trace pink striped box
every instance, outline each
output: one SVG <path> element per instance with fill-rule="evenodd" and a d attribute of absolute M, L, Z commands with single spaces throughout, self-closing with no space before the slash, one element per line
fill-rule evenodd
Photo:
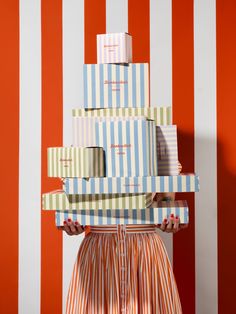
<path fill-rule="evenodd" d="M 177 129 L 176 125 L 170 125 L 166 126 L 157 126 L 157 145 L 158 167 L 158 175 L 161 176 L 172 176 L 177 175 L 179 174 L 178 165 L 178 154 L 177 133 Z"/>
<path fill-rule="evenodd" d="M 132 36 L 127 33 L 111 33 L 109 34 L 98 34 L 97 37 L 97 63 L 101 64 L 108 63 L 132 63 Z"/>

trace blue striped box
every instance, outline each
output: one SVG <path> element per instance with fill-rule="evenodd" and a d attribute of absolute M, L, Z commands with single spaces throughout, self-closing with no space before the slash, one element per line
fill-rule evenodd
<path fill-rule="evenodd" d="M 177 129 L 176 125 L 170 125 L 166 126 L 157 126 L 157 145 L 158 167 L 158 175 L 164 176 L 167 175 L 178 175 L 179 172 L 178 167 L 178 156 L 177 133 Z"/>
<path fill-rule="evenodd" d="M 107 120 L 96 122 L 95 126 L 96 142 L 96 146 L 104 147 L 106 164 L 106 177 L 125 177 L 148 176 L 153 176 L 157 175 L 156 134 L 156 126 L 155 122 L 151 120 L 147 120 L 144 118 L 130 118 L 118 120 Z"/>
<path fill-rule="evenodd" d="M 84 77 L 84 108 L 108 108 L 149 107 L 149 78 L 148 63 L 131 63 L 126 65 L 116 64 L 85 64 L 83 69 Z"/>
<path fill-rule="evenodd" d="M 66 211 L 56 211 L 55 215 L 56 221 L 56 226 L 64 226 L 63 222 L 69 218 L 74 222 L 76 221 L 83 225 L 91 225 L 89 226 L 98 225 L 127 224 L 161 224 L 164 219 L 169 217 L 172 214 L 179 216 L 181 224 L 187 224 L 189 221 L 189 215 L 188 206 L 186 201 L 174 201 L 172 202 L 165 202 L 153 203 L 152 208 L 140 209 L 102 209 L 94 210 L 90 209 L 88 210 Z"/>
<path fill-rule="evenodd" d="M 63 184 L 63 188 L 66 194 L 95 194 L 118 193 L 146 193 L 157 192 L 161 193 L 168 192 L 199 192 L 199 177 L 193 174 L 188 174 L 186 175 L 182 174 L 177 176 L 162 176 L 132 177 L 114 177 L 92 178 L 87 179 L 83 178 L 65 178 Z"/>

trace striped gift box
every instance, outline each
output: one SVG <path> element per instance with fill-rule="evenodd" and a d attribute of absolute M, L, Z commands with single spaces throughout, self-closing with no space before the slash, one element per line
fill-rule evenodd
<path fill-rule="evenodd" d="M 156 124 L 171 124 L 171 107 L 158 107 L 154 108 L 127 108 L 89 109 L 82 109 L 78 108 L 73 110 L 73 145 L 83 147 L 92 146 L 96 146 L 95 133 L 95 122 L 99 119 L 105 118 L 108 120 L 115 117 L 126 118 L 140 116 L 144 116 L 149 119 L 155 120 Z"/>
<path fill-rule="evenodd" d="M 97 37 L 97 63 L 103 63 L 101 64 L 108 63 L 131 63 L 132 61 L 132 36 L 127 33 L 111 33 L 109 34 L 98 34 Z"/>
<path fill-rule="evenodd" d="M 79 147 L 51 147 L 47 149 L 48 157 L 48 176 L 51 177 L 102 177 L 105 175 L 104 162 L 104 152 L 102 147 L 87 147 L 83 148 Z"/>
<path fill-rule="evenodd" d="M 171 214 L 178 215 L 180 219 L 180 224 L 187 224 L 189 221 L 189 217 L 188 206 L 186 201 L 176 201 L 172 202 L 161 202 L 153 204 L 152 208 L 140 209 L 105 209 L 91 210 L 63 211 L 59 211 L 57 210 L 55 214 L 56 218 L 56 226 L 62 226 L 64 221 L 69 218 L 73 221 L 77 221 L 82 225 L 100 225 L 123 224 L 161 224 L 164 218 L 168 218 Z"/>
<path fill-rule="evenodd" d="M 95 126 L 96 142 L 96 146 L 104 147 L 106 162 L 106 177 L 125 177 L 157 175 L 156 134 L 156 126 L 155 122 L 144 118 L 136 118 L 138 119 L 126 120 L 120 120 L 96 122 Z"/>
<path fill-rule="evenodd" d="M 178 157 L 177 134 L 177 129 L 176 125 L 170 125 L 166 126 L 157 126 L 157 145 L 158 167 L 158 175 L 164 176 L 167 175 L 178 175 L 179 171 L 178 170 Z"/>
<path fill-rule="evenodd" d="M 118 209 L 126 208 L 130 209 L 135 208 L 145 208 L 150 206 L 152 202 L 152 193 L 130 194 L 108 194 L 80 195 L 76 194 L 72 195 L 68 195 L 63 191 L 53 191 L 49 193 L 44 193 L 42 196 L 42 208 L 45 210 L 69 210 L 92 209 L 105 209 L 109 208 L 114 209 L 120 208 Z"/>
<path fill-rule="evenodd" d="M 148 63 L 131 63 L 127 65 L 115 64 L 85 64 L 83 69 L 84 77 L 84 108 L 110 108 L 121 107 L 125 108 L 132 107 L 149 107 L 149 82 Z"/>
<path fill-rule="evenodd" d="M 74 117 L 73 122 L 73 145 L 81 147 L 96 146 L 96 122 L 111 121 L 121 121 L 134 120 L 140 118 L 145 120 L 145 117 L 139 117 L 135 116 L 125 117 L 113 116 L 115 117 Z"/>
<path fill-rule="evenodd" d="M 117 108 L 95 109 L 89 109 L 77 108 L 72 110 L 72 112 L 73 118 L 80 117 L 116 117 L 114 116 L 121 117 L 125 117 L 144 116 L 149 119 L 156 121 L 156 125 L 168 125 L 172 124 L 172 108 L 170 107 L 148 107 L 142 108 L 138 107 L 140 108 Z"/>
<path fill-rule="evenodd" d="M 97 194 L 104 193 L 102 194 L 111 193 L 136 193 L 167 192 L 199 192 L 199 177 L 193 174 L 189 174 L 183 175 L 184 174 L 176 176 L 159 176 L 153 177 L 149 176 L 145 177 L 114 177 L 92 178 L 87 179 L 75 178 L 65 178 L 64 181 L 63 188 L 66 194 Z"/>

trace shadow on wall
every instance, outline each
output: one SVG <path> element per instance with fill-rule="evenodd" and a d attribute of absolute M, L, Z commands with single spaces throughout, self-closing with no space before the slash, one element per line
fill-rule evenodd
<path fill-rule="evenodd" d="M 235 268 L 236 262 L 235 241 L 235 208 L 234 199 L 236 195 L 236 160 L 232 158 L 231 151 L 234 157 L 236 152 L 234 152 L 235 146 L 231 139 L 229 143 L 217 141 L 217 184 L 218 226 L 217 234 L 218 236 L 218 283 L 219 309 L 225 308 L 232 313 L 236 313 L 236 303 L 231 301 L 235 299 L 235 290 L 233 286 L 236 281 L 236 272 Z M 232 132 L 232 138 L 234 135 Z"/>
<path fill-rule="evenodd" d="M 178 233 L 174 237 L 174 252 L 173 257 L 175 274 L 178 285 L 183 306 L 183 311 L 188 312 L 193 307 L 195 295 L 194 286 L 196 282 L 197 296 L 201 305 L 201 311 L 208 313 L 212 312 L 212 307 L 217 306 L 217 299 L 219 295 L 219 302 L 225 302 L 233 298 L 232 282 L 236 281 L 236 272 L 231 270 L 236 266 L 236 253 L 232 249 L 235 245 L 234 234 L 235 226 L 234 217 L 235 213 L 233 200 L 236 192 L 236 172 L 235 161 L 232 168 L 232 160 L 230 160 L 230 147 L 227 143 L 217 142 L 212 138 L 199 135 L 195 139 L 195 148 L 193 145 L 193 135 L 182 132 L 178 130 L 179 159 L 182 164 L 184 173 L 190 172 L 194 172 L 200 177 L 200 192 L 196 193 L 182 193 L 176 195 L 176 199 L 186 199 L 189 206 L 190 220 L 189 227 L 183 231 Z M 194 170 L 194 149 L 196 149 L 195 154 L 195 172 Z M 187 283 L 190 289 L 184 289 Z M 196 201 L 194 205 L 194 198 Z"/>
<path fill-rule="evenodd" d="M 178 287 L 182 306 L 184 313 L 194 313 L 195 307 L 195 240 L 194 236 L 195 232 L 194 215 L 195 215 L 194 204 L 194 193 L 176 193 L 176 200 L 186 200 L 189 208 L 189 224 L 188 228 L 184 229 L 173 236 L 173 262 L 174 272 Z M 182 173 L 194 173 L 194 149 L 193 134 L 185 134 L 177 124 L 178 144 L 178 154 L 179 160 L 182 165 Z"/>

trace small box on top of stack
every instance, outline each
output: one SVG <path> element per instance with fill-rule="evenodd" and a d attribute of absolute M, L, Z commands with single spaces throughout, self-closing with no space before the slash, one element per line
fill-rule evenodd
<path fill-rule="evenodd" d="M 48 176 L 57 176 L 63 178 L 63 191 L 55 191 L 43 194 L 43 208 L 47 210 L 56 210 L 56 225 L 62 225 L 64 220 L 69 217 L 74 221 L 89 225 L 104 224 L 153 223 L 159 224 L 172 213 L 180 217 L 180 223 L 188 223 L 188 209 L 186 201 L 165 202 L 153 203 L 152 192 L 193 192 L 198 190 L 198 177 L 192 174 L 178 176 L 178 162 L 177 133 L 176 126 L 172 126 L 171 107 L 165 107 L 149 108 L 149 82 L 148 63 L 132 63 L 132 36 L 126 32 L 115 34 L 103 34 L 97 35 L 97 64 L 84 64 L 84 108 L 73 109 L 73 147 L 48 148 Z"/>
<path fill-rule="evenodd" d="M 132 37 L 130 34 L 126 33 L 111 33 L 107 34 L 98 34 L 97 37 L 97 62 L 98 64 L 115 63 L 132 63 Z"/>

